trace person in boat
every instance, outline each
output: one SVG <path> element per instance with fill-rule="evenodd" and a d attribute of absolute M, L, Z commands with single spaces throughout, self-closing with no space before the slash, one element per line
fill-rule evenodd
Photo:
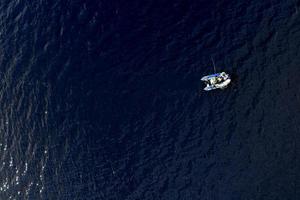
<path fill-rule="evenodd" d="M 207 80 L 207 85 L 209 86 L 219 84 L 226 80 L 227 78 L 226 74 L 223 72 L 219 75 L 221 76 L 216 77 L 212 77 L 208 82 Z"/>
<path fill-rule="evenodd" d="M 219 77 L 214 77 L 210 79 L 209 83 L 210 85 L 214 85 L 222 82 L 223 80 L 223 78 Z"/>
<path fill-rule="evenodd" d="M 227 79 L 228 77 L 228 75 L 224 72 L 223 71 L 220 75 L 221 78 L 222 76 L 223 81 Z"/>

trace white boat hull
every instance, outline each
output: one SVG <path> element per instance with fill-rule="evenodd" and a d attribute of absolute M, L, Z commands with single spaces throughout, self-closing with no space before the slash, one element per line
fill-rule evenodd
<path fill-rule="evenodd" d="M 214 86 L 210 85 L 207 86 L 203 89 L 206 91 L 208 91 L 216 89 L 224 89 L 230 84 L 231 80 L 232 79 L 228 79 L 223 82 L 219 84 L 215 84 Z"/>
<path fill-rule="evenodd" d="M 206 91 L 208 91 L 216 89 L 224 89 L 230 84 L 231 80 L 229 75 L 224 72 L 220 73 L 218 73 L 202 77 L 201 80 L 202 81 L 203 81 L 207 84 L 205 88 L 203 89 Z M 217 80 L 218 79 L 220 80 Z"/>

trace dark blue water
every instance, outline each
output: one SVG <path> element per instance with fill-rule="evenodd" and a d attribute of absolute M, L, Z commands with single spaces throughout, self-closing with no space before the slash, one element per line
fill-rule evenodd
<path fill-rule="evenodd" d="M 32 1 L 0 0 L 0 71 L 0 199 L 48 199 L 159 200 L 295 200 L 299 199 L 299 185 L 300 83 L 300 2 L 296 0 L 236 1 L 220 0 L 200 1 L 184 0 L 166 1 L 92 1 L 74 0 Z M 205 93 L 200 78 L 212 72 L 211 56 L 215 60 L 218 71 L 225 71 L 233 75 L 233 84 L 225 90 Z"/>

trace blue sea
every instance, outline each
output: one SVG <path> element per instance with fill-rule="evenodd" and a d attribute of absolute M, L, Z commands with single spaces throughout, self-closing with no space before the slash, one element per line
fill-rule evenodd
<path fill-rule="evenodd" d="M 34 1 L 10 0 L 0 0 L 0 200 L 7 200 L 177 200 L 300 200 L 299 151 L 300 121 L 300 0 L 158 0 L 141 1 L 137 0 L 38 0 Z M 208 92 L 203 91 L 204 85 L 200 80 L 202 76 L 213 73 L 212 57 L 215 62 L 217 71 L 225 71 L 233 77 L 232 84 L 227 89 Z"/>

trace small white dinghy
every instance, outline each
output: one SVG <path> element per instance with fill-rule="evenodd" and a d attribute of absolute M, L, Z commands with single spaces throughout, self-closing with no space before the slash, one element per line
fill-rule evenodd
<path fill-rule="evenodd" d="M 225 73 L 226 72 L 222 72 L 220 73 L 216 73 L 211 75 L 205 76 L 201 78 L 201 81 L 204 81 L 206 83 L 206 87 L 203 89 L 206 91 L 208 91 L 216 89 L 224 89 L 230 84 L 231 80 L 229 74 Z"/>
<path fill-rule="evenodd" d="M 208 75 L 201 78 L 201 81 L 203 81 L 206 83 L 206 87 L 204 89 L 205 91 L 209 91 L 217 89 L 224 89 L 230 84 L 231 80 L 229 74 L 225 73 L 226 72 L 216 73 L 216 68 L 215 63 L 211 55 L 211 59 L 213 64 L 214 70 L 214 74 Z"/>

